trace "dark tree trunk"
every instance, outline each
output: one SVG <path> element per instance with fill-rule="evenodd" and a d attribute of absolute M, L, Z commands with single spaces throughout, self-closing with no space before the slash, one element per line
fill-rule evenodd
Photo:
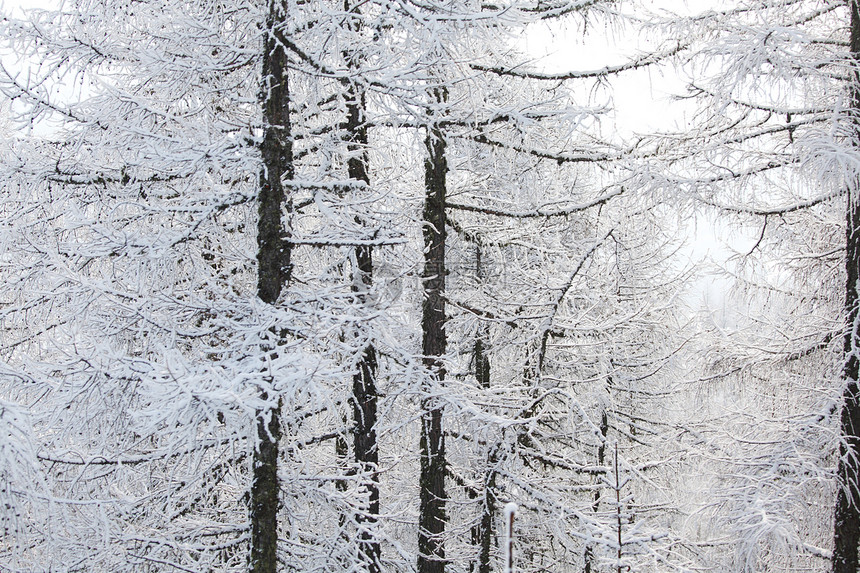
<path fill-rule="evenodd" d="M 258 296 L 266 304 L 276 304 L 283 287 L 290 281 L 291 267 L 291 245 L 289 233 L 283 223 L 284 210 L 290 211 L 290 204 L 284 191 L 283 180 L 293 179 L 293 160 L 288 103 L 290 98 L 287 73 L 287 61 L 282 34 L 286 24 L 287 12 L 285 0 L 271 0 L 268 9 L 263 46 L 261 100 L 263 113 L 264 131 L 260 149 L 262 163 L 259 180 L 258 213 Z M 277 555 L 279 492 L 278 470 L 279 442 L 281 434 L 279 401 L 264 391 L 262 397 L 279 405 L 257 412 L 256 429 L 259 446 L 254 450 L 249 508 L 251 527 L 250 554 L 250 573 L 275 573 L 277 569 Z M 274 348 L 267 348 L 263 351 L 273 352 Z"/>
<path fill-rule="evenodd" d="M 259 181 L 258 214 L 258 295 L 262 301 L 272 305 L 277 301 L 283 287 L 289 282 L 291 270 L 291 244 L 289 235 L 283 224 L 283 211 L 289 207 L 282 181 L 293 179 L 293 152 L 290 128 L 290 116 L 288 104 L 290 97 L 287 72 L 287 60 L 282 35 L 286 22 L 286 0 L 270 0 L 264 43 L 261 95 L 263 112 L 264 132 L 260 148 L 262 163 Z"/>
<path fill-rule="evenodd" d="M 359 537 L 359 556 L 367 573 L 380 573 L 380 545 L 374 533 L 374 525 L 378 519 L 380 504 L 377 470 L 378 462 L 378 449 L 376 432 L 377 414 L 377 395 L 376 380 L 378 368 L 376 350 L 372 342 L 367 342 L 353 377 L 352 400 L 354 425 L 353 432 L 355 461 L 362 480 L 361 486 L 367 498 L 366 505 L 355 517 L 360 530 Z M 349 179 L 370 184 L 367 153 L 368 135 L 365 117 L 366 104 L 364 91 L 354 82 L 349 82 L 347 89 L 347 130 L 349 157 L 347 165 Z M 353 289 L 360 303 L 366 303 L 366 294 L 372 285 L 373 259 L 372 247 L 368 244 L 354 248 Z M 350 68 L 356 67 L 355 54 L 349 53 L 346 58 Z M 358 10 L 349 8 L 351 3 L 347 0 L 343 3 L 345 11 L 358 14 Z M 354 29 L 358 26 L 350 21 L 350 27 Z"/>
<path fill-rule="evenodd" d="M 484 481 L 482 514 L 478 527 L 477 540 L 479 544 L 478 573 L 491 573 L 491 550 L 494 533 L 494 518 L 496 510 L 496 487 L 497 473 L 494 469 L 498 462 L 498 448 L 494 449 L 488 456 L 487 463 L 488 468 Z"/>
<path fill-rule="evenodd" d="M 597 451 L 597 466 L 604 466 L 606 462 L 606 441 L 609 427 L 607 414 L 604 408 L 601 416 L 600 431 L 602 439 Z M 584 573 L 593 573 L 594 563 L 594 549 L 592 544 L 587 544 L 584 554 Z M 595 514 L 599 511 L 601 498 L 601 493 L 600 489 L 595 489 L 593 500 L 592 510 Z"/>
<path fill-rule="evenodd" d="M 379 542 L 376 537 L 373 525 L 377 522 L 380 508 L 379 488 L 377 475 L 378 455 L 376 432 L 377 410 L 377 392 L 375 384 L 377 366 L 376 351 L 372 345 L 367 345 L 358 368 L 353 379 L 353 407 L 355 423 L 354 432 L 354 448 L 356 461 L 363 480 L 362 487 L 367 497 L 366 509 L 355 517 L 361 530 L 360 537 L 359 555 L 369 573 L 379 573 L 381 569 L 380 562 L 381 551 Z"/>
<path fill-rule="evenodd" d="M 474 354 L 475 376 L 478 386 L 483 389 L 488 389 L 490 386 L 490 362 L 486 352 L 486 341 L 489 337 L 489 333 L 486 324 L 480 324 L 474 347 Z M 485 280 L 485 271 L 483 265 L 483 258 L 480 244 L 476 244 L 476 274 L 479 285 L 483 285 Z"/>
<path fill-rule="evenodd" d="M 860 365 L 857 353 L 860 348 L 860 325 L 858 321 L 858 286 L 860 264 L 860 182 L 855 175 L 849 183 L 846 224 L 846 297 L 845 301 L 846 327 L 844 342 L 845 360 L 843 374 L 845 383 L 841 416 L 841 441 L 839 453 L 837 497 L 834 524 L 834 547 L 832 563 L 834 573 L 856 573 L 858 566 L 858 543 L 860 539 L 860 461 L 860 435 L 860 389 L 857 384 Z M 851 14 L 850 44 L 851 62 L 854 66 L 860 65 L 860 11 L 857 0 L 848 0 Z M 860 111 L 860 75 L 856 66 L 851 75 L 852 82 L 850 88 L 854 146 L 860 146 L 860 120 L 857 116 Z"/>
<path fill-rule="evenodd" d="M 486 469 L 483 481 L 483 500 L 480 519 L 473 533 L 473 538 L 478 547 L 478 573 L 490 573 L 492 569 L 491 562 L 491 551 L 494 534 L 494 518 L 496 510 L 496 489 L 497 473 L 494 469 L 498 462 L 498 445 L 490 451 L 487 457 Z M 474 348 L 474 362 L 476 382 L 481 389 L 488 389 L 490 385 L 490 362 L 486 352 L 486 341 L 489 337 L 487 326 L 483 324 L 479 326 Z M 486 273 L 483 264 L 483 258 L 480 244 L 476 244 L 476 274 L 479 285 L 483 285 Z"/>
<path fill-rule="evenodd" d="M 429 125 L 425 142 L 428 154 L 425 164 L 425 180 L 426 192 L 423 219 L 423 229 L 425 250 L 423 315 L 422 320 L 424 365 L 437 383 L 443 383 L 445 376 L 445 370 L 441 359 L 446 350 L 445 324 L 446 320 L 444 295 L 446 270 L 445 263 L 446 238 L 445 215 L 446 187 L 446 142 L 441 129 L 436 125 Z M 435 400 L 427 397 L 422 404 L 422 423 L 420 443 L 420 493 L 418 555 L 418 573 L 445 573 L 445 553 L 442 539 L 446 524 L 445 503 L 445 447 L 442 426 L 442 410 Z M 437 90 L 437 101 L 443 102 L 446 94 Z"/>
<path fill-rule="evenodd" d="M 279 484 L 277 475 L 279 454 L 278 443 L 280 436 L 280 426 L 279 422 L 280 408 L 275 407 L 257 413 L 257 429 L 259 444 L 254 453 L 253 479 L 251 489 L 250 517 L 251 523 L 251 573 L 275 573 L 277 569 L 277 517 L 279 502 Z M 269 416 L 268 422 L 264 416 Z"/>

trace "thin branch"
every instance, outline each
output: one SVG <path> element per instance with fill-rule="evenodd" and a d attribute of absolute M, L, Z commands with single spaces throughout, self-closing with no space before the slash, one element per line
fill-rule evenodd
<path fill-rule="evenodd" d="M 619 187 L 617 190 L 611 191 L 591 201 L 577 204 L 561 209 L 557 209 L 551 210 L 544 207 L 538 207 L 530 211 L 510 211 L 488 207 L 448 202 L 445 206 L 451 209 L 473 212 L 500 217 L 505 217 L 517 219 L 534 218 L 541 218 L 566 216 L 575 213 L 584 211 L 593 207 L 600 206 L 606 203 L 611 199 L 620 195 L 625 192 L 625 187 Z"/>
<path fill-rule="evenodd" d="M 699 201 L 709 206 L 728 212 L 768 217 L 769 216 L 782 215 L 810 208 L 844 195 L 846 191 L 843 189 L 839 189 L 813 199 L 792 204 L 768 209 L 738 206 L 720 204 L 716 202 L 700 198 Z"/>
<path fill-rule="evenodd" d="M 476 70 L 493 73 L 499 75 L 541 80 L 560 81 L 575 79 L 581 79 L 603 77 L 637 69 L 658 63 L 683 51 L 689 44 L 680 44 L 666 51 L 646 54 L 625 63 L 612 66 L 605 66 L 596 70 L 560 73 L 548 73 L 535 71 L 519 70 L 512 68 L 491 67 L 478 64 L 471 64 L 470 67 Z"/>

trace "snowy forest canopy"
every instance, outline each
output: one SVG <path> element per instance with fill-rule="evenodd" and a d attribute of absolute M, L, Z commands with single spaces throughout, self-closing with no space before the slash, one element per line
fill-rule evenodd
<path fill-rule="evenodd" d="M 730 0 L 716 4 L 594 0 L 67 0 L 52 10 L 6 11 L 0 25 L 0 510 L 0 572 L 349 572 L 486 573 L 505 570 L 504 506 L 517 503 L 512 568 L 524 573 L 827 571 L 857 573 L 860 533 L 860 0 Z M 714 224 L 731 238 L 712 261 L 697 258 L 697 228 Z M 537 41 L 556 56 L 551 62 L 527 47 Z"/>

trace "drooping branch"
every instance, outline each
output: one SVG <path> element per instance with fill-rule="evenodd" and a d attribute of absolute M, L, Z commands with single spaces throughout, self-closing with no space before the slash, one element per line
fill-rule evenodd
<path fill-rule="evenodd" d="M 625 192 L 625 187 L 619 187 L 592 200 L 560 208 L 539 207 L 528 211 L 518 211 L 498 209 L 494 208 L 460 203 L 447 202 L 446 206 L 450 209 L 471 212 L 481 213 L 486 215 L 516 219 L 562 217 L 603 205 L 609 201 Z"/>
<path fill-rule="evenodd" d="M 594 70 L 557 73 L 550 73 L 509 68 L 486 66 L 479 64 L 471 64 L 472 68 L 479 71 L 489 72 L 499 75 L 540 80 L 561 81 L 575 79 L 602 78 L 638 69 L 659 63 L 680 53 L 687 48 L 687 44 L 679 43 L 675 46 L 663 51 L 644 54 L 621 64 L 607 66 Z"/>

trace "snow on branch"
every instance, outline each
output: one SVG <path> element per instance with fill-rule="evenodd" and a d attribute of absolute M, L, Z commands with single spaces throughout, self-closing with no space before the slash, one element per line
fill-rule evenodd
<path fill-rule="evenodd" d="M 559 73 L 551 73 L 523 70 L 512 68 L 491 67 L 479 64 L 470 64 L 473 69 L 500 75 L 542 80 L 561 81 L 575 79 L 600 78 L 653 65 L 678 54 L 687 48 L 688 44 L 679 43 L 674 47 L 661 52 L 648 53 L 624 63 L 611 66 L 605 66 L 595 70 Z"/>

